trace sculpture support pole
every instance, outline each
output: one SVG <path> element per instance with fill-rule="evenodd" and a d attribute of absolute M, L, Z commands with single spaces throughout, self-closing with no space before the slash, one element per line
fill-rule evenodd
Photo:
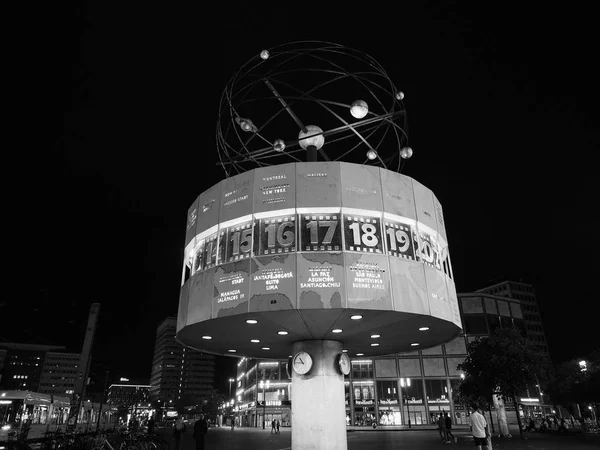
<path fill-rule="evenodd" d="M 307 161 L 310 162 L 316 162 L 317 160 L 317 147 L 312 145 L 309 145 L 306 150 L 307 152 Z"/>
<path fill-rule="evenodd" d="M 326 340 L 312 340 L 293 343 L 293 355 L 301 351 L 305 351 L 311 355 L 313 362 L 311 370 L 305 375 L 300 375 L 292 370 L 292 450 L 307 450 L 311 449 L 330 450 L 347 450 L 347 441 L 344 398 L 344 378 L 337 367 L 337 356 L 342 350 L 342 342 Z"/>

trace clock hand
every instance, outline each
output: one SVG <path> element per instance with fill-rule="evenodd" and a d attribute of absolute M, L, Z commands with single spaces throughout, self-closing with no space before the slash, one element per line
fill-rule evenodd
<path fill-rule="evenodd" d="M 298 358 L 302 365 L 303 364 L 304 364 L 303 360 L 299 357 L 300 358 Z"/>

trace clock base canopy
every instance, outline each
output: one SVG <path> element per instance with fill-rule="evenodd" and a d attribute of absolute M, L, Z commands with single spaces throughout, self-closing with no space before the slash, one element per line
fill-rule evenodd
<path fill-rule="evenodd" d="M 298 374 L 292 367 L 292 449 L 314 448 L 315 442 L 315 436 L 318 436 L 319 447 L 331 450 L 347 450 L 347 441 L 345 415 L 344 390 L 344 379 L 337 362 L 342 349 L 342 342 L 330 340 L 307 340 L 293 343 L 292 355 L 296 355 L 302 352 L 308 353 L 313 361 L 309 371 L 303 375 Z"/>
<path fill-rule="evenodd" d="M 226 179 L 201 194 L 189 209 L 177 327 L 177 338 L 186 345 L 204 352 L 258 358 L 287 358 L 292 343 L 304 340 L 340 340 L 351 356 L 361 353 L 366 357 L 407 352 L 436 346 L 454 339 L 461 331 L 461 322 L 441 204 L 430 190 L 412 178 L 382 168 L 339 162 L 300 162 L 255 169 Z M 375 334 L 381 336 L 375 343 L 370 336 Z"/>

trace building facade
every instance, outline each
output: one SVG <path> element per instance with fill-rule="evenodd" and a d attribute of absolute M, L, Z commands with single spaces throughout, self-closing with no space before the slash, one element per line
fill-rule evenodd
<path fill-rule="evenodd" d="M 44 363 L 39 385 L 39 392 L 71 397 L 74 393 L 76 377 L 77 377 L 81 354 L 73 353 L 47 352 L 44 359 Z"/>
<path fill-rule="evenodd" d="M 511 281 L 506 281 L 478 290 L 477 292 L 487 293 L 520 301 L 523 314 L 526 336 L 536 347 L 540 355 L 550 361 L 549 352 L 539 305 L 535 295 L 533 286 L 524 283 Z"/>
<path fill-rule="evenodd" d="M 214 356 L 201 353 L 185 347 L 175 340 L 177 318 L 169 317 L 159 324 L 157 330 L 150 383 L 150 399 L 168 406 L 183 401 L 188 406 L 195 405 L 209 398 L 215 386 L 215 376 L 216 360 Z"/>
<path fill-rule="evenodd" d="M 437 414 L 448 411 L 456 425 L 468 425 L 468 410 L 466 405 L 456 404 L 453 400 L 452 392 L 460 382 L 462 373 L 456 367 L 466 359 L 468 342 L 490 334 L 498 327 L 516 327 L 525 333 L 526 325 L 520 299 L 482 292 L 458 294 L 463 333 L 448 343 L 429 349 L 407 353 L 371 358 L 351 356 L 351 373 L 345 377 L 345 395 L 346 423 L 350 426 L 370 426 L 375 423 L 380 426 L 401 425 L 419 426 L 435 424 Z M 263 419 L 268 425 L 272 419 L 279 419 L 283 426 L 289 426 L 292 400 L 291 384 L 286 361 L 259 360 L 243 358 L 238 364 L 235 394 L 237 426 L 263 427 Z M 528 392 L 518 406 L 521 414 L 526 416 L 543 409 L 542 400 Z M 509 424 L 516 424 L 515 406 L 511 401 L 505 405 Z"/>
<path fill-rule="evenodd" d="M 120 383 L 111 384 L 108 389 L 107 399 L 107 403 L 114 406 L 131 408 L 138 407 L 149 408 L 149 391 L 150 385 L 136 382 L 121 381 Z"/>
<path fill-rule="evenodd" d="M 80 354 L 64 352 L 65 347 L 44 345 L 16 343 L 0 343 L 0 387 L 7 390 L 24 390 L 70 397 L 74 391 L 75 380 L 78 373 Z"/>

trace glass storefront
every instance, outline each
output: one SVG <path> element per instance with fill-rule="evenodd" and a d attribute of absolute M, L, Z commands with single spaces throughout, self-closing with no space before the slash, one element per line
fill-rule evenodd
<path fill-rule="evenodd" d="M 379 415 L 378 420 L 378 424 L 383 426 L 388 425 L 399 425 L 402 423 L 401 419 L 399 403 L 399 399 L 398 384 L 397 380 L 381 380 L 376 381 L 377 389 L 378 409 Z"/>
<path fill-rule="evenodd" d="M 468 425 L 468 410 L 462 405 L 452 405 L 452 389 L 456 389 L 460 382 L 460 378 L 437 378 L 417 377 L 413 378 L 389 377 L 377 379 L 373 360 L 363 359 L 352 361 L 351 375 L 344 379 L 345 422 L 347 426 L 392 426 L 409 425 L 414 426 L 435 424 L 437 416 L 441 413 L 448 412 L 456 425 Z M 242 382 L 236 394 L 241 394 L 243 388 L 242 402 L 246 409 L 239 411 L 241 426 L 253 426 L 262 427 L 263 415 L 268 428 L 273 419 L 280 420 L 282 426 L 291 426 L 290 406 L 291 402 L 291 382 L 282 370 L 283 365 L 274 361 L 260 361 L 241 377 Z M 266 409 L 263 413 L 263 401 Z"/>
<path fill-rule="evenodd" d="M 353 381 L 352 384 L 353 389 L 354 411 L 354 426 L 370 426 L 377 421 L 375 407 L 375 384 L 373 380 L 364 380 L 360 381 Z M 372 372 L 372 364 L 371 366 L 371 374 Z"/>
<path fill-rule="evenodd" d="M 383 426 L 390 425 L 401 425 L 401 417 L 400 410 L 399 406 L 382 405 L 380 402 L 379 407 L 379 420 L 378 424 Z"/>
<path fill-rule="evenodd" d="M 436 424 L 438 417 L 446 412 L 450 413 L 450 398 L 449 400 L 447 381 L 438 379 L 439 380 L 425 380 L 425 387 L 428 410 L 429 410 L 429 424 Z"/>
<path fill-rule="evenodd" d="M 413 425 L 423 425 L 427 424 L 427 416 L 424 402 L 423 381 L 422 379 L 406 379 L 401 378 L 401 384 L 403 404 L 403 416 L 406 418 L 405 423 Z"/>

